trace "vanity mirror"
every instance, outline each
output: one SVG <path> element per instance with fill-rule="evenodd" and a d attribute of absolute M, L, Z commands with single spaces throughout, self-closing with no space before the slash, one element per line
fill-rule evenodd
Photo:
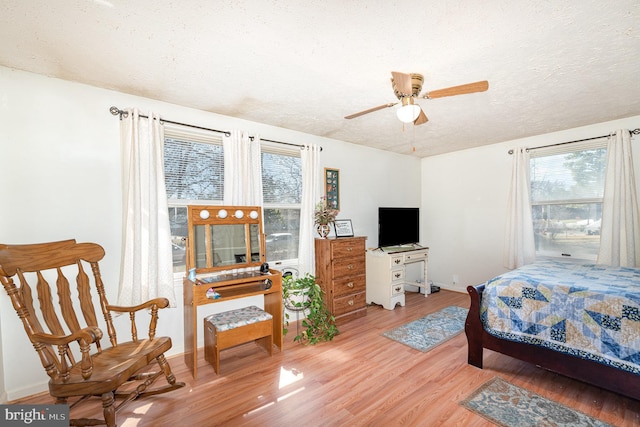
<path fill-rule="evenodd" d="M 201 206 L 189 205 L 188 210 L 188 222 L 189 234 L 187 264 L 187 269 L 196 268 L 197 274 L 258 267 L 265 262 L 265 257 L 261 209 L 256 206 Z"/>

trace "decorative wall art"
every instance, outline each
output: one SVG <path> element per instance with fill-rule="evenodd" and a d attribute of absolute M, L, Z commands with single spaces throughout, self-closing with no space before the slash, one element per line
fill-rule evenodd
<path fill-rule="evenodd" d="M 339 191 L 339 169 L 325 168 L 325 194 L 328 206 L 336 210 L 340 210 Z"/>

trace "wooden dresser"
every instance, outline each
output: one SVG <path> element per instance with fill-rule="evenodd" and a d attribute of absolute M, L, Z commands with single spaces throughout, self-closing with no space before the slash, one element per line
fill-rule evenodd
<path fill-rule="evenodd" d="M 315 239 L 316 280 L 323 290 L 326 305 L 334 316 L 338 325 L 366 315 L 366 266 L 365 245 L 366 237 L 348 237 L 341 238 Z"/>

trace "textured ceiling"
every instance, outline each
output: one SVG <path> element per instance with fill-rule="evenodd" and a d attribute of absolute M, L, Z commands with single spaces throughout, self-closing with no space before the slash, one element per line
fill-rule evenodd
<path fill-rule="evenodd" d="M 640 2 L 636 0 L 527 1 L 523 0 L 406 1 L 326 1 L 155 0 L 0 0 L 0 65 L 152 98 L 216 113 L 387 150 L 422 157 L 617 119 L 640 114 Z M 390 107 L 347 121 L 344 116 L 396 100 L 390 83 L 391 71 L 424 74 L 423 92 L 488 79 L 488 92 L 419 101 L 430 121 L 420 126 L 402 125 Z"/>

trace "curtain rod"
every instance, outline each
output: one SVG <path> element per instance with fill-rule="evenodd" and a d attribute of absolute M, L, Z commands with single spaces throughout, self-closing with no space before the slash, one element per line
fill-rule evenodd
<path fill-rule="evenodd" d="M 163 123 L 168 123 L 203 130 L 226 134 L 224 136 L 229 136 L 232 134 L 228 131 L 225 131 L 188 124 L 164 119 L 160 119 Z M 128 112 L 120 109 L 112 105 L 109 110 L 113 116 L 118 115 L 121 121 L 124 116 L 125 118 L 128 116 Z M 272 140 L 262 138 L 259 140 L 263 141 L 297 147 L 303 150 L 304 146 L 303 145 L 291 143 Z M 148 116 L 140 114 L 139 117 L 148 118 Z M 251 135 L 250 138 L 252 140 L 255 138 Z M 324 150 L 320 146 L 320 151 Z"/>
<path fill-rule="evenodd" d="M 527 151 L 557 146 L 574 143 L 581 142 L 598 139 L 607 137 L 610 135 L 599 136 L 571 141 L 553 144 L 530 148 L 526 148 Z M 640 134 L 640 128 L 637 128 L 629 131 L 630 135 L 636 135 Z M 507 151 L 510 155 L 514 153 L 513 149 Z"/>

